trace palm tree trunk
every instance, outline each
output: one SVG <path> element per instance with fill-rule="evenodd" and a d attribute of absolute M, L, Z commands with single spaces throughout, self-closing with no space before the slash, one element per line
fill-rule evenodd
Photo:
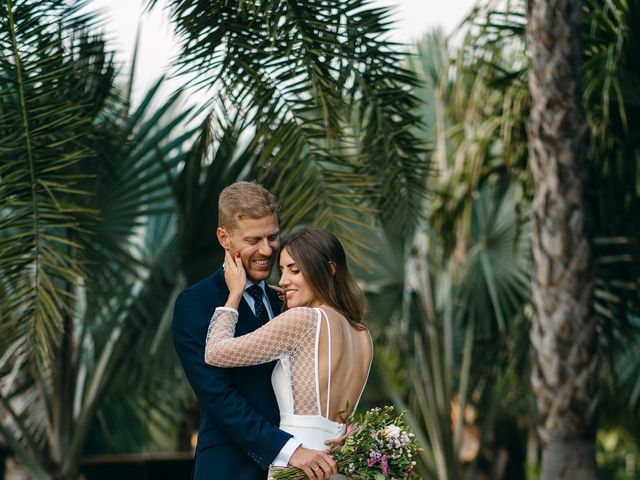
<path fill-rule="evenodd" d="M 534 218 L 533 249 L 535 274 L 533 291 L 537 312 L 531 331 L 533 351 L 532 386 L 537 402 L 539 417 L 538 431 L 542 441 L 542 479 L 577 479 L 588 480 L 597 478 L 594 445 L 594 417 L 598 396 L 597 374 L 598 362 L 595 319 L 590 309 L 593 286 L 592 255 L 588 235 L 586 205 L 583 194 L 586 170 L 587 123 L 581 104 L 582 85 L 580 31 L 581 2 L 577 0 L 527 0 L 527 39 L 531 65 L 529 79 L 532 104 L 528 128 L 530 161 L 534 184 L 533 214 Z"/>

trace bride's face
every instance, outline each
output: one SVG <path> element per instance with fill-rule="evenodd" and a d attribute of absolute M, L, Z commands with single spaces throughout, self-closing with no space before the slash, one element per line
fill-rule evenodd
<path fill-rule="evenodd" d="M 281 276 L 279 283 L 284 290 L 287 307 L 290 308 L 304 306 L 314 306 L 318 303 L 314 294 L 295 261 L 286 248 L 281 251 L 279 268 Z"/>

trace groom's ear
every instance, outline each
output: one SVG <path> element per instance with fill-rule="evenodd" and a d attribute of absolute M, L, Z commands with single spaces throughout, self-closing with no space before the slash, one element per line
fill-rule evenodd
<path fill-rule="evenodd" d="M 229 250 L 229 236 L 227 232 L 224 228 L 220 227 L 218 227 L 216 231 L 216 235 L 220 244 L 225 250 Z"/>

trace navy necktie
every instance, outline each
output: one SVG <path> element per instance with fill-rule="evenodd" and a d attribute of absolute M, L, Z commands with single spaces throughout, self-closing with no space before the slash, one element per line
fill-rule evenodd
<path fill-rule="evenodd" d="M 265 305 L 263 301 L 263 289 L 258 285 L 252 285 L 246 290 L 249 295 L 254 299 L 255 303 L 255 315 L 258 320 L 261 324 L 266 324 L 269 320 L 269 315 Z"/>

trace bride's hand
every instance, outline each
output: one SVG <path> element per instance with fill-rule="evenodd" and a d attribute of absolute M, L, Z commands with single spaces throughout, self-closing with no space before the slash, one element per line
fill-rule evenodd
<path fill-rule="evenodd" d="M 227 302 L 225 306 L 237 309 L 241 300 L 246 284 L 246 275 L 240 254 L 238 251 L 232 258 L 230 251 L 225 250 L 225 257 L 223 266 L 224 270 L 224 275 L 225 281 L 229 290 L 229 294 Z"/>
<path fill-rule="evenodd" d="M 324 443 L 328 446 L 340 446 L 344 445 L 344 443 L 346 439 L 351 433 L 353 429 L 353 425 L 351 424 L 347 424 L 345 433 L 343 435 L 336 438 L 326 440 Z"/>

